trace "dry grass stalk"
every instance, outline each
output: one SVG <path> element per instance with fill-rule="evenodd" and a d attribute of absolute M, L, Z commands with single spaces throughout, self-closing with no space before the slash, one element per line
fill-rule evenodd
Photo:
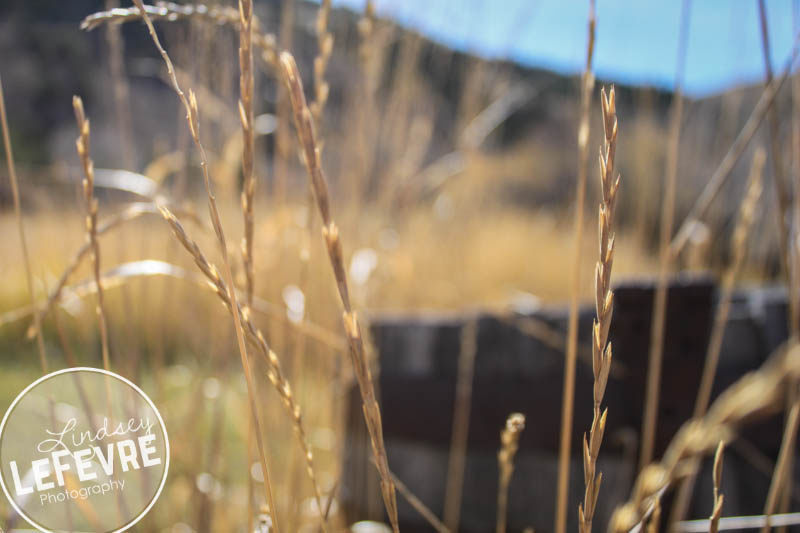
<path fill-rule="evenodd" d="M 325 78 L 327 68 L 333 49 L 334 37 L 328 30 L 328 25 L 331 9 L 331 0 L 322 0 L 317 14 L 316 25 L 316 30 L 318 45 L 318 53 L 314 60 L 313 78 L 314 82 L 314 99 L 309 105 L 315 124 L 319 132 L 323 112 L 329 96 L 329 86 Z"/>
<path fill-rule="evenodd" d="M 723 502 L 724 504 L 724 497 L 720 492 L 723 461 L 724 442 L 720 441 L 715 454 L 713 468 L 713 493 L 714 505 L 712 514 L 710 517 L 710 522 L 709 533 L 718 533 L 719 529 L 719 521 L 721 517 Z"/>
<path fill-rule="evenodd" d="M 800 231 L 800 76 L 793 76 L 791 87 L 793 112 L 791 128 L 791 150 L 792 172 L 794 179 L 793 223 L 795 232 Z M 790 263 L 790 299 L 800 316 L 800 242 L 795 238 L 789 242 Z M 800 5 L 793 3 L 792 14 L 794 32 L 800 31 Z M 793 324 L 790 325 L 790 332 L 794 335 L 800 335 L 800 317 L 795 316 Z"/>
<path fill-rule="evenodd" d="M 210 287 L 218 296 L 228 311 L 238 317 L 247 339 L 260 355 L 269 369 L 267 377 L 279 395 L 291 419 L 295 435 L 303 453 L 307 467 L 307 472 L 314 486 L 315 494 L 319 493 L 314 467 L 313 456 L 308 440 L 303 420 L 301 407 L 296 403 L 292 388 L 285 376 L 280 361 L 275 353 L 270 347 L 264 335 L 255 325 L 248 311 L 230 297 L 229 285 L 220 275 L 217 268 L 207 259 L 195 241 L 191 239 L 178 219 L 168 208 L 161 206 L 161 212 L 178 240 L 191 255 L 195 263 L 208 282 Z"/>
<path fill-rule="evenodd" d="M 84 176 L 82 183 L 83 196 L 86 210 L 86 225 L 88 240 L 91 251 L 93 270 L 97 292 L 97 301 L 96 312 L 98 317 L 101 340 L 103 368 L 110 371 L 110 359 L 104 298 L 100 269 L 101 260 L 97 229 L 98 202 L 94 195 L 94 165 L 90 155 L 90 124 L 85 115 L 83 104 L 81 98 L 73 95 L 73 106 L 79 133 L 76 143 L 77 152 L 82 164 Z"/>
<path fill-rule="evenodd" d="M 733 251 L 731 262 L 722 279 L 721 293 L 710 335 L 703 371 L 695 403 L 694 416 L 699 417 L 705 414 L 710 400 L 713 383 L 719 359 L 725 329 L 728 319 L 733 290 L 742 268 L 747 250 L 746 246 L 749 233 L 752 227 L 756 207 L 762 191 L 762 173 L 765 157 L 764 150 L 759 148 L 754 157 L 748 181 L 748 187 L 740 208 L 739 216 L 733 233 L 731 247 Z M 693 471 L 680 485 L 670 518 L 670 523 L 674 524 L 683 519 L 688 508 L 697 474 L 699 462 L 694 465 Z"/>
<path fill-rule="evenodd" d="M 118 25 L 107 25 L 105 33 L 109 56 L 109 63 L 113 89 L 114 103 L 119 140 L 123 153 L 123 161 L 125 168 L 134 169 L 133 144 L 131 137 L 131 127 L 128 83 L 125 77 L 125 69 L 123 60 L 124 52 L 124 45 Z M 119 3 L 115 0 L 105 0 L 105 6 L 107 11 L 117 8 Z"/>
<path fill-rule="evenodd" d="M 790 334 L 796 337 L 800 337 L 800 243 L 796 236 L 797 232 L 800 231 L 800 115 L 797 111 L 800 104 L 800 76 L 793 76 L 791 89 L 794 112 L 792 116 L 791 153 L 792 169 L 794 177 L 794 194 L 792 207 L 795 237 L 788 242 L 789 262 L 789 292 L 791 301 L 796 313 L 790 325 Z M 779 508 L 779 513 L 787 513 L 790 508 L 794 483 L 787 482 L 783 493 Z M 793 3 L 792 10 L 793 30 L 796 34 L 800 23 L 800 5 Z M 800 389 L 795 387 L 787 400 L 790 406 L 797 402 L 800 397 Z M 794 468 L 794 458 L 790 456 L 787 460 L 787 470 L 791 472 Z M 783 526 L 776 530 L 780 533 L 785 533 L 787 529 Z"/>
<path fill-rule="evenodd" d="M 242 162 L 243 188 L 241 199 L 244 216 L 244 236 L 242 244 L 242 256 L 246 279 L 246 304 L 248 308 L 252 305 L 255 281 L 253 255 L 254 221 L 254 195 L 255 191 L 254 154 L 255 149 L 254 124 L 254 107 L 253 98 L 254 86 L 252 36 L 253 4 L 251 0 L 239 0 L 240 21 L 239 26 L 240 43 L 239 50 L 240 78 L 240 90 L 239 113 L 242 129 L 243 139 Z"/>
<path fill-rule="evenodd" d="M 704 417 L 692 419 L 684 424 L 673 439 L 660 462 L 650 464 L 639 473 L 629 500 L 615 509 L 608 530 L 613 533 L 627 532 L 640 523 L 651 510 L 664 491 L 676 481 L 691 473 L 695 461 L 715 448 L 720 441 L 730 441 L 738 428 L 746 422 L 772 413 L 781 407 L 787 391 L 791 384 L 800 377 L 800 345 L 795 344 L 790 347 L 782 349 L 758 370 L 747 374 L 741 378 L 720 395 Z"/>
<path fill-rule="evenodd" d="M 752 442 L 742 436 L 728 444 L 734 448 L 737 455 L 741 456 L 745 460 L 760 474 L 770 479 L 774 470 L 775 463 Z M 800 490 L 800 486 L 791 479 L 790 486 L 796 491 Z M 796 495 L 793 499 L 797 500 Z"/>
<path fill-rule="evenodd" d="M 360 76 L 359 85 L 355 93 L 358 101 L 355 105 L 355 121 L 356 137 L 354 143 L 356 150 L 354 168 L 350 178 L 353 207 L 356 211 L 359 206 L 365 186 L 369 179 L 374 153 L 373 135 L 376 133 L 373 128 L 373 118 L 376 114 L 375 92 L 377 83 L 376 52 L 378 47 L 375 40 L 376 17 L 375 8 L 373 0 L 367 0 L 357 26 L 359 37 L 358 51 L 360 67 Z"/>
<path fill-rule="evenodd" d="M 651 332 L 648 361 L 648 373 L 647 398 L 645 406 L 645 421 L 643 425 L 642 442 L 639 464 L 640 469 L 651 461 L 658 408 L 658 395 L 660 388 L 660 378 L 663 355 L 669 278 L 671 270 L 671 257 L 669 247 L 674 224 L 675 198 L 683 107 L 682 86 L 688 42 L 688 33 L 690 14 L 690 0 L 683 0 L 681 8 L 679 44 L 675 83 L 672 104 L 664 189 L 664 199 L 661 212 L 659 243 L 659 268 L 651 324 Z"/>
<path fill-rule="evenodd" d="M 735 284 L 741 271 L 747 251 L 747 241 L 753 224 L 757 206 L 762 190 L 762 172 L 765 161 L 765 152 L 759 148 L 754 157 L 749 178 L 747 191 L 740 208 L 739 217 L 732 238 L 732 258 L 722 280 L 721 295 L 711 332 L 704 368 L 702 375 L 695 406 L 694 416 L 699 417 L 705 413 L 709 403 L 714 379 L 718 363 Z"/>
<path fill-rule="evenodd" d="M 612 350 L 608 337 L 613 310 L 613 292 L 610 284 L 614 253 L 614 236 L 613 222 L 620 177 L 614 178 L 614 168 L 617 133 L 617 122 L 615 102 L 615 92 L 613 85 L 607 96 L 604 88 L 601 92 L 601 97 L 605 142 L 600 157 L 602 200 L 599 212 L 599 230 L 600 254 L 595 273 L 595 292 L 596 318 L 593 325 L 592 341 L 594 383 L 593 390 L 593 420 L 588 439 L 584 433 L 583 446 L 583 455 L 585 490 L 584 503 L 579 506 L 579 523 L 581 533 L 591 533 L 593 519 L 603 475 L 596 472 L 597 461 L 605 429 L 607 410 L 601 411 L 601 404 L 605 391 L 611 366 Z"/>
<path fill-rule="evenodd" d="M 288 89 L 298 136 L 304 155 L 305 163 L 323 224 L 323 235 L 343 308 L 343 322 L 349 342 L 351 358 L 363 403 L 363 412 L 371 442 L 376 465 L 381 479 L 380 484 L 385 507 L 395 533 L 399 531 L 395 490 L 390 474 L 383 438 L 381 413 L 375 394 L 375 390 L 358 318 L 351 302 L 338 227 L 332 219 L 327 182 L 321 164 L 320 155 L 315 136 L 312 115 L 307 105 L 301 81 L 294 58 L 287 51 L 280 54 L 281 70 Z"/>
<path fill-rule="evenodd" d="M 578 349 L 578 324 L 581 264 L 584 222 L 584 210 L 588 164 L 588 145 L 590 133 L 590 119 L 591 97 L 595 83 L 592 67 L 595 33 L 595 1 L 591 0 L 589 6 L 586 66 L 581 81 L 581 112 L 578 133 L 578 171 L 576 187 L 576 202 L 574 210 L 574 236 L 569 316 L 568 323 L 562 404 L 556 505 L 555 514 L 555 533 L 562 533 L 566 532 L 567 511 L 574 403 L 575 372 Z"/>
<path fill-rule="evenodd" d="M 659 533 L 660 528 L 661 516 L 662 513 L 660 501 L 657 501 L 655 505 L 652 513 L 648 521 L 647 529 L 647 533 Z"/>
<path fill-rule="evenodd" d="M 755 134 L 773 103 L 781 88 L 791 73 L 794 61 L 800 51 L 800 34 L 798 34 L 780 77 L 774 79 L 767 85 L 745 124 L 727 153 L 708 181 L 705 187 L 684 219 L 670 245 L 670 253 L 673 258 L 678 256 L 688 241 L 696 222 L 700 221 L 707 211 L 731 173 L 735 165 Z"/>
<path fill-rule="evenodd" d="M 208 160 L 205 149 L 200 139 L 199 128 L 199 116 L 196 97 L 190 89 L 188 98 L 179 85 L 171 59 L 161 44 L 151 20 L 144 7 L 141 0 L 133 0 L 148 28 L 149 33 L 167 68 L 174 89 L 185 109 L 187 121 L 192 139 L 200 155 L 204 184 L 207 195 L 209 212 L 222 257 L 227 286 L 229 287 L 228 296 L 232 309 L 238 309 L 238 304 L 228 254 L 226 241 L 212 189 L 208 169 Z M 233 320 L 243 371 L 247 382 L 248 396 L 253 423 L 256 430 L 257 444 L 267 500 L 272 516 L 275 531 L 279 531 L 276 508 L 274 502 L 267 464 L 258 412 L 255 387 L 250 366 L 239 313 L 233 312 Z"/>
<path fill-rule="evenodd" d="M 764 509 L 765 521 L 760 533 L 768 533 L 771 528 L 770 517 L 775 513 L 778 503 L 778 499 L 787 484 L 791 471 L 788 467 L 789 462 L 796 451 L 796 444 L 798 428 L 800 421 L 800 401 L 795 401 L 786 420 L 781 446 L 773 475 Z M 796 380 L 791 388 L 796 389 L 797 384 Z"/>
<path fill-rule="evenodd" d="M 776 220 L 778 227 L 778 240 L 782 270 L 788 281 L 790 274 L 790 266 L 788 253 L 790 222 L 789 212 L 790 208 L 790 192 L 786 182 L 780 139 L 778 118 L 776 106 L 771 106 L 767 115 L 769 145 L 775 188 L 776 201 L 778 208 L 775 212 Z M 769 85 L 774 77 L 771 63 L 770 40 L 765 3 L 764 0 L 759 0 L 758 4 L 760 29 L 765 71 L 765 86 Z M 797 334 L 797 311 L 794 299 L 789 298 L 789 324 L 792 334 Z"/>
<path fill-rule="evenodd" d="M 531 316 L 504 316 L 502 315 L 498 317 L 509 325 L 516 328 L 524 335 L 533 338 L 554 350 L 564 352 L 566 347 L 564 332 L 541 319 Z M 592 354 L 590 344 L 579 343 L 577 347 L 577 358 L 588 365 L 592 365 Z M 625 365 L 617 360 L 613 360 L 610 372 L 610 377 L 620 377 L 628 371 Z"/>
<path fill-rule="evenodd" d="M 390 472 L 394 484 L 397 490 L 406 500 L 421 516 L 427 520 L 437 533 L 450 533 L 451 531 L 418 497 L 411 492 L 408 488 L 394 473 Z"/>
<path fill-rule="evenodd" d="M 2 128 L 3 139 L 14 207 L 15 214 L 25 270 L 27 286 L 32 305 L 35 305 L 35 297 L 33 276 L 22 215 L 19 188 L 7 119 L 2 83 L 0 79 L 0 124 Z M 41 318 L 38 313 L 34 313 L 34 323 L 40 367 L 44 375 L 48 372 L 48 365 L 41 324 Z"/>
<path fill-rule="evenodd" d="M 369 65 L 373 51 L 371 40 L 374 32 L 376 15 L 375 8 L 373 0 L 366 0 L 364 10 L 361 18 L 358 22 L 358 31 L 360 40 L 358 50 L 363 72 L 366 74 L 370 70 Z"/>
<path fill-rule="evenodd" d="M 324 109 L 328 98 L 329 86 L 325 79 L 325 75 L 333 48 L 333 35 L 327 30 L 331 7 L 331 0 L 323 0 L 317 13 L 316 28 L 318 47 L 318 51 L 314 61 L 314 101 L 309 105 L 317 132 L 320 151 L 323 144 L 319 139 Z M 313 192 L 309 186 L 307 197 L 308 208 L 305 214 L 304 233 L 298 247 L 301 264 L 299 279 L 299 285 L 304 294 L 307 294 L 308 287 L 309 265 L 311 253 L 310 247 L 312 228 L 314 223 Z M 300 361 L 304 356 L 304 343 L 300 339 L 295 345 L 294 359 Z"/>
<path fill-rule="evenodd" d="M 238 109 L 242 130 L 242 162 L 243 190 L 241 194 L 242 209 L 244 218 L 244 235 L 241 246 L 241 251 L 246 283 L 246 307 L 248 311 L 252 308 L 255 282 L 253 251 L 254 225 L 254 195 L 255 191 L 254 156 L 255 147 L 254 128 L 254 110 L 253 97 L 254 87 L 252 37 L 253 5 L 251 0 L 239 0 L 239 33 L 240 97 Z M 248 470 L 253 463 L 254 434 L 255 428 L 251 420 L 248 425 L 247 449 L 248 489 L 248 528 L 252 530 L 254 514 L 253 504 L 254 488 L 254 481 Z"/>
<path fill-rule="evenodd" d="M 286 89 L 279 82 L 276 88 L 277 96 L 276 110 L 277 126 L 274 135 L 274 154 L 273 163 L 274 189 L 273 196 L 276 203 L 280 204 L 285 203 L 288 192 L 291 165 L 294 160 L 294 151 L 291 141 L 291 113 L 289 99 Z M 294 28 L 295 10 L 295 0 L 281 0 L 280 23 L 278 32 L 279 50 L 287 50 L 292 49 Z M 277 76 L 280 77 L 280 68 L 276 67 Z"/>
<path fill-rule="evenodd" d="M 460 339 L 460 348 L 454 412 L 446 482 L 443 518 L 449 529 L 458 532 L 463 486 L 464 472 L 468 437 L 475 358 L 477 350 L 477 339 L 478 327 L 477 320 L 473 319 L 467 322 L 462 328 Z"/>
<path fill-rule="evenodd" d="M 480 57 L 472 57 L 465 68 L 466 72 L 461 83 L 461 92 L 456 114 L 456 118 L 453 129 L 454 144 L 457 149 L 468 151 L 474 150 L 474 145 L 467 134 L 470 125 L 485 106 L 487 78 L 495 72 L 490 74 L 488 61 Z M 502 84 L 502 80 L 495 83 Z"/>
<path fill-rule="evenodd" d="M 240 24 L 240 15 L 237 9 L 223 6 L 209 6 L 202 4 L 179 4 L 171 2 L 159 2 L 155 5 L 142 5 L 144 11 L 151 20 L 156 21 L 172 22 L 188 19 L 199 20 L 219 25 L 230 25 L 236 27 Z M 90 31 L 103 24 L 118 24 L 141 20 L 142 13 L 137 6 L 130 8 L 116 8 L 86 16 L 79 27 L 84 30 Z M 252 37 L 254 45 L 261 50 L 263 59 L 270 65 L 274 66 L 277 60 L 276 49 L 276 40 L 274 35 L 261 33 L 259 20 L 254 15 Z"/>
<path fill-rule="evenodd" d="M 320 132 L 322 125 L 323 112 L 329 96 L 329 86 L 325 79 L 326 70 L 333 50 L 334 39 L 333 34 L 328 31 L 328 25 L 331 9 L 331 0 L 322 0 L 317 15 L 315 26 L 318 48 L 317 55 L 314 60 L 313 80 L 314 84 L 314 99 L 309 105 L 316 129 L 318 143 L 321 151 L 323 145 Z M 313 192 L 309 186 L 308 193 L 308 208 L 305 218 L 305 233 L 299 247 L 302 264 L 300 276 L 300 289 L 305 293 L 308 285 L 308 265 L 310 258 L 310 250 L 311 232 L 314 217 L 313 202 Z M 297 350 L 302 349 L 302 344 L 298 343 Z"/>
<path fill-rule="evenodd" d="M 328 24 L 331 8 L 331 0 L 323 0 L 317 13 L 316 26 L 318 49 L 314 62 L 314 86 L 315 98 L 310 107 L 319 138 L 322 127 L 323 112 L 329 95 L 329 86 L 325 79 L 325 75 L 333 48 L 333 36 L 328 30 Z M 304 218 L 304 231 L 298 245 L 299 257 L 301 263 L 298 284 L 303 294 L 308 294 L 311 256 L 312 229 L 314 224 L 313 192 L 310 185 L 307 189 L 307 207 Z M 303 369 L 306 354 L 304 337 L 299 337 L 294 344 L 293 360 L 299 363 L 298 367 Z M 283 134 L 288 135 L 288 129 L 289 125 L 287 121 Z M 300 323 L 305 321 L 306 311 L 300 319 Z M 323 142 L 319 139 L 319 148 L 322 149 Z"/>
<path fill-rule="evenodd" d="M 406 180 L 420 170 L 427 154 L 433 127 L 433 118 L 427 113 L 418 113 L 418 108 L 420 85 L 420 73 L 419 68 L 422 51 L 422 38 L 420 34 L 412 33 L 399 37 L 397 58 L 392 68 L 392 82 L 386 97 L 386 106 L 380 123 L 381 139 L 386 139 L 386 146 L 406 147 L 392 152 L 392 161 L 383 170 L 380 180 L 382 184 L 380 202 L 387 202 L 393 207 L 397 191 L 407 187 Z"/>
<path fill-rule="evenodd" d="M 505 426 L 501 433 L 501 446 L 498 452 L 498 463 L 499 475 L 497 501 L 498 509 L 496 523 L 496 533 L 505 533 L 506 529 L 509 484 L 514 470 L 514 458 L 517 452 L 521 433 L 525 427 L 525 416 L 520 413 L 512 413 L 508 418 Z"/>
<path fill-rule="evenodd" d="M 53 316 L 53 321 L 65 361 L 70 368 L 79 366 L 76 358 L 67 338 L 66 333 L 57 312 Z M 85 399 L 83 387 L 79 385 L 78 390 L 82 400 Z M 85 408 L 88 413 L 92 409 Z M 45 291 L 48 289 L 45 285 Z M 76 383 L 80 383 L 79 379 Z M 84 407 L 88 407 L 85 403 Z"/>

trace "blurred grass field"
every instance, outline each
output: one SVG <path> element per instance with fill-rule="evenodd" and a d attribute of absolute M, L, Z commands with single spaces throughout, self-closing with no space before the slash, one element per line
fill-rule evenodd
<path fill-rule="evenodd" d="M 374 314 L 483 309 L 497 312 L 567 304 L 572 282 L 579 82 L 575 79 L 454 53 L 388 21 L 335 8 L 327 28 L 336 38 L 326 76 L 331 95 L 317 127 L 355 307 L 366 324 Z M 172 445 L 172 468 L 160 502 L 137 527 L 144 531 L 248 531 L 263 505 L 261 472 L 247 452 L 249 405 L 231 317 L 155 208 L 161 202 L 178 211 L 188 233 L 221 272 L 222 262 L 207 212 L 198 158 L 156 52 L 139 22 L 118 26 L 125 49 L 106 46 L 107 26 L 90 33 L 79 33 L 79 20 L 104 6 L 95 2 L 60 26 L 70 61 L 84 66 L 63 84 L 84 96 L 92 126 L 91 153 L 103 177 L 96 189 L 100 226 L 137 205 L 146 210 L 99 236 L 112 369 L 136 382 L 152 397 L 165 420 Z M 296 142 L 285 93 L 275 71 L 256 56 L 256 88 L 255 304 L 251 315 L 278 356 L 304 415 L 323 497 L 329 499 L 332 530 L 349 530 L 337 505 L 347 392 L 355 383 L 336 287 Z M 37 305 L 42 305 L 88 239 L 69 100 L 53 88 L 57 111 L 48 139 L 39 139 L 23 121 L 24 78 L 3 73 L 21 184 L 22 210 Z M 191 17 L 173 23 L 156 21 L 183 83 L 197 92 L 201 126 L 238 290 L 246 286 L 241 250 L 242 133 L 238 113 L 238 31 L 231 25 Z M 649 88 L 619 86 L 619 170 L 622 176 L 612 280 L 653 276 L 658 269 L 658 233 L 668 136 L 669 94 Z M 0 265 L 0 405 L 8 405 L 25 386 L 41 375 L 20 242 L 4 179 L 0 192 L 2 249 Z M 689 100 L 680 143 L 676 220 L 682 220 L 746 119 L 761 89 L 751 86 L 705 100 Z M 267 379 L 270 368 L 252 356 L 278 515 L 287 531 L 317 531 L 319 512 L 285 406 Z M 49 370 L 77 365 L 102 366 L 90 253 L 85 255 L 42 321 Z M 731 182 L 695 231 L 674 269 L 723 273 L 731 256 L 729 241 L 753 152 L 749 147 L 733 170 Z M 297 55 L 310 100 L 318 84 L 313 65 L 319 59 L 317 5 L 284 1 L 284 6 L 255 4 L 262 28 Z M 603 138 L 598 99 L 592 94 L 587 197 L 579 269 L 581 303 L 594 299 L 599 189 L 595 156 Z M 740 282 L 781 281 L 771 179 L 767 181 Z M 9 521 L 10 507 L 2 501 L 0 516 Z M 779 96 L 781 106 L 789 102 L 788 87 Z M 234 11 L 232 2 L 211 2 Z M 18 57 L 12 72 L 24 72 Z M 764 131 L 752 144 L 765 144 Z M 789 137 L 788 120 L 779 131 Z"/>

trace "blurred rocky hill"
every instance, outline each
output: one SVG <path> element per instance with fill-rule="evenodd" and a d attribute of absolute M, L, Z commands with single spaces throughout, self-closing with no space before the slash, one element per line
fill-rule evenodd
<path fill-rule="evenodd" d="M 490 187 L 492 195 L 524 207 L 569 207 L 575 173 L 578 79 L 502 61 L 487 61 L 449 49 L 386 21 L 378 22 L 370 48 L 379 134 L 374 137 L 375 167 L 379 169 L 386 153 L 407 148 L 414 140 L 413 118 L 424 117 L 431 129 L 423 155 L 425 165 L 435 164 L 452 153 L 473 154 L 480 147 L 479 165 L 470 165 L 462 182 L 471 188 Z M 84 97 L 93 126 L 93 154 L 98 166 L 120 167 L 124 148 L 133 151 L 138 172 L 156 157 L 186 142 L 176 99 L 165 82 L 163 68 L 141 23 L 122 25 L 125 69 L 130 87 L 133 147 L 120 147 L 109 73 L 108 48 L 104 30 L 81 31 L 78 24 L 87 15 L 105 8 L 101 0 L 50 1 L 46 0 L 12 0 L 0 3 L 0 74 L 3 78 L 17 158 L 22 168 L 74 163 L 74 126 L 70 100 L 73 93 Z M 655 234 L 664 163 L 670 94 L 656 88 L 617 86 L 620 127 L 619 169 L 628 179 L 622 199 L 622 222 L 640 230 L 645 241 Z M 237 36 L 231 29 L 194 22 L 158 23 L 160 33 L 177 66 L 190 75 L 195 86 L 210 95 L 200 114 L 218 115 L 206 134 L 212 151 L 221 149 L 238 124 L 234 111 L 238 94 Z M 684 214 L 725 153 L 759 97 L 761 87 L 745 87 L 720 95 L 687 102 L 680 149 L 678 214 Z M 328 130 L 347 135 L 354 103 L 365 81 L 359 59 L 358 13 L 335 8 L 329 25 L 336 41 L 327 76 L 331 90 L 327 112 Z M 295 1 L 291 47 L 309 84 L 317 45 L 314 30 L 317 3 Z M 735 170 L 735 178 L 711 215 L 724 228 L 738 204 L 751 155 L 748 150 Z M 258 83 L 257 113 L 275 113 L 278 87 L 273 73 L 262 68 Z M 265 32 L 281 32 L 281 2 L 255 2 Z M 410 132 L 399 141 L 379 123 L 399 118 Z M 346 152 L 333 147 L 324 154 L 340 169 Z M 593 145 L 599 145 L 599 113 L 593 113 Z M 789 108 L 787 87 L 777 105 Z M 270 158 L 271 142 L 266 142 L 261 153 Z M 786 120 L 781 131 L 788 138 L 790 126 Z"/>

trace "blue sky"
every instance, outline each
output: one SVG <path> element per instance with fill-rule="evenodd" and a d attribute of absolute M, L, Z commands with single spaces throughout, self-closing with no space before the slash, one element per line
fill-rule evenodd
<path fill-rule="evenodd" d="M 530 66 L 541 67 L 568 74 L 580 72 L 585 59 L 587 0 L 375 0 L 379 14 L 456 49 L 494 58 L 508 58 Z M 617 82 L 652 85 L 663 88 L 672 88 L 675 76 L 681 0 L 597 0 L 597 31 L 594 69 L 599 77 Z M 761 81 L 764 72 L 757 4 L 757 0 L 692 0 L 688 50 L 684 89 L 690 96 L 703 96 L 723 91 L 736 85 Z M 766 0 L 773 68 L 780 70 L 789 54 L 793 40 L 792 0 Z M 334 0 L 334 4 L 361 10 L 366 0 Z"/>

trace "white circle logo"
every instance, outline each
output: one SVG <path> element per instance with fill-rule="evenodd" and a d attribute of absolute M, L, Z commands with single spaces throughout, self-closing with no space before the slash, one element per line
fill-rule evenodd
<path fill-rule="evenodd" d="M 24 389 L 10 405 L 0 425 L 0 483 L 12 506 L 20 516 L 40 531 L 91 531 L 107 533 L 124 531 L 140 521 L 155 503 L 165 483 L 169 467 L 169 441 L 164 423 L 154 404 L 139 387 L 119 375 L 100 369 L 82 367 L 61 370 L 42 377 Z"/>

